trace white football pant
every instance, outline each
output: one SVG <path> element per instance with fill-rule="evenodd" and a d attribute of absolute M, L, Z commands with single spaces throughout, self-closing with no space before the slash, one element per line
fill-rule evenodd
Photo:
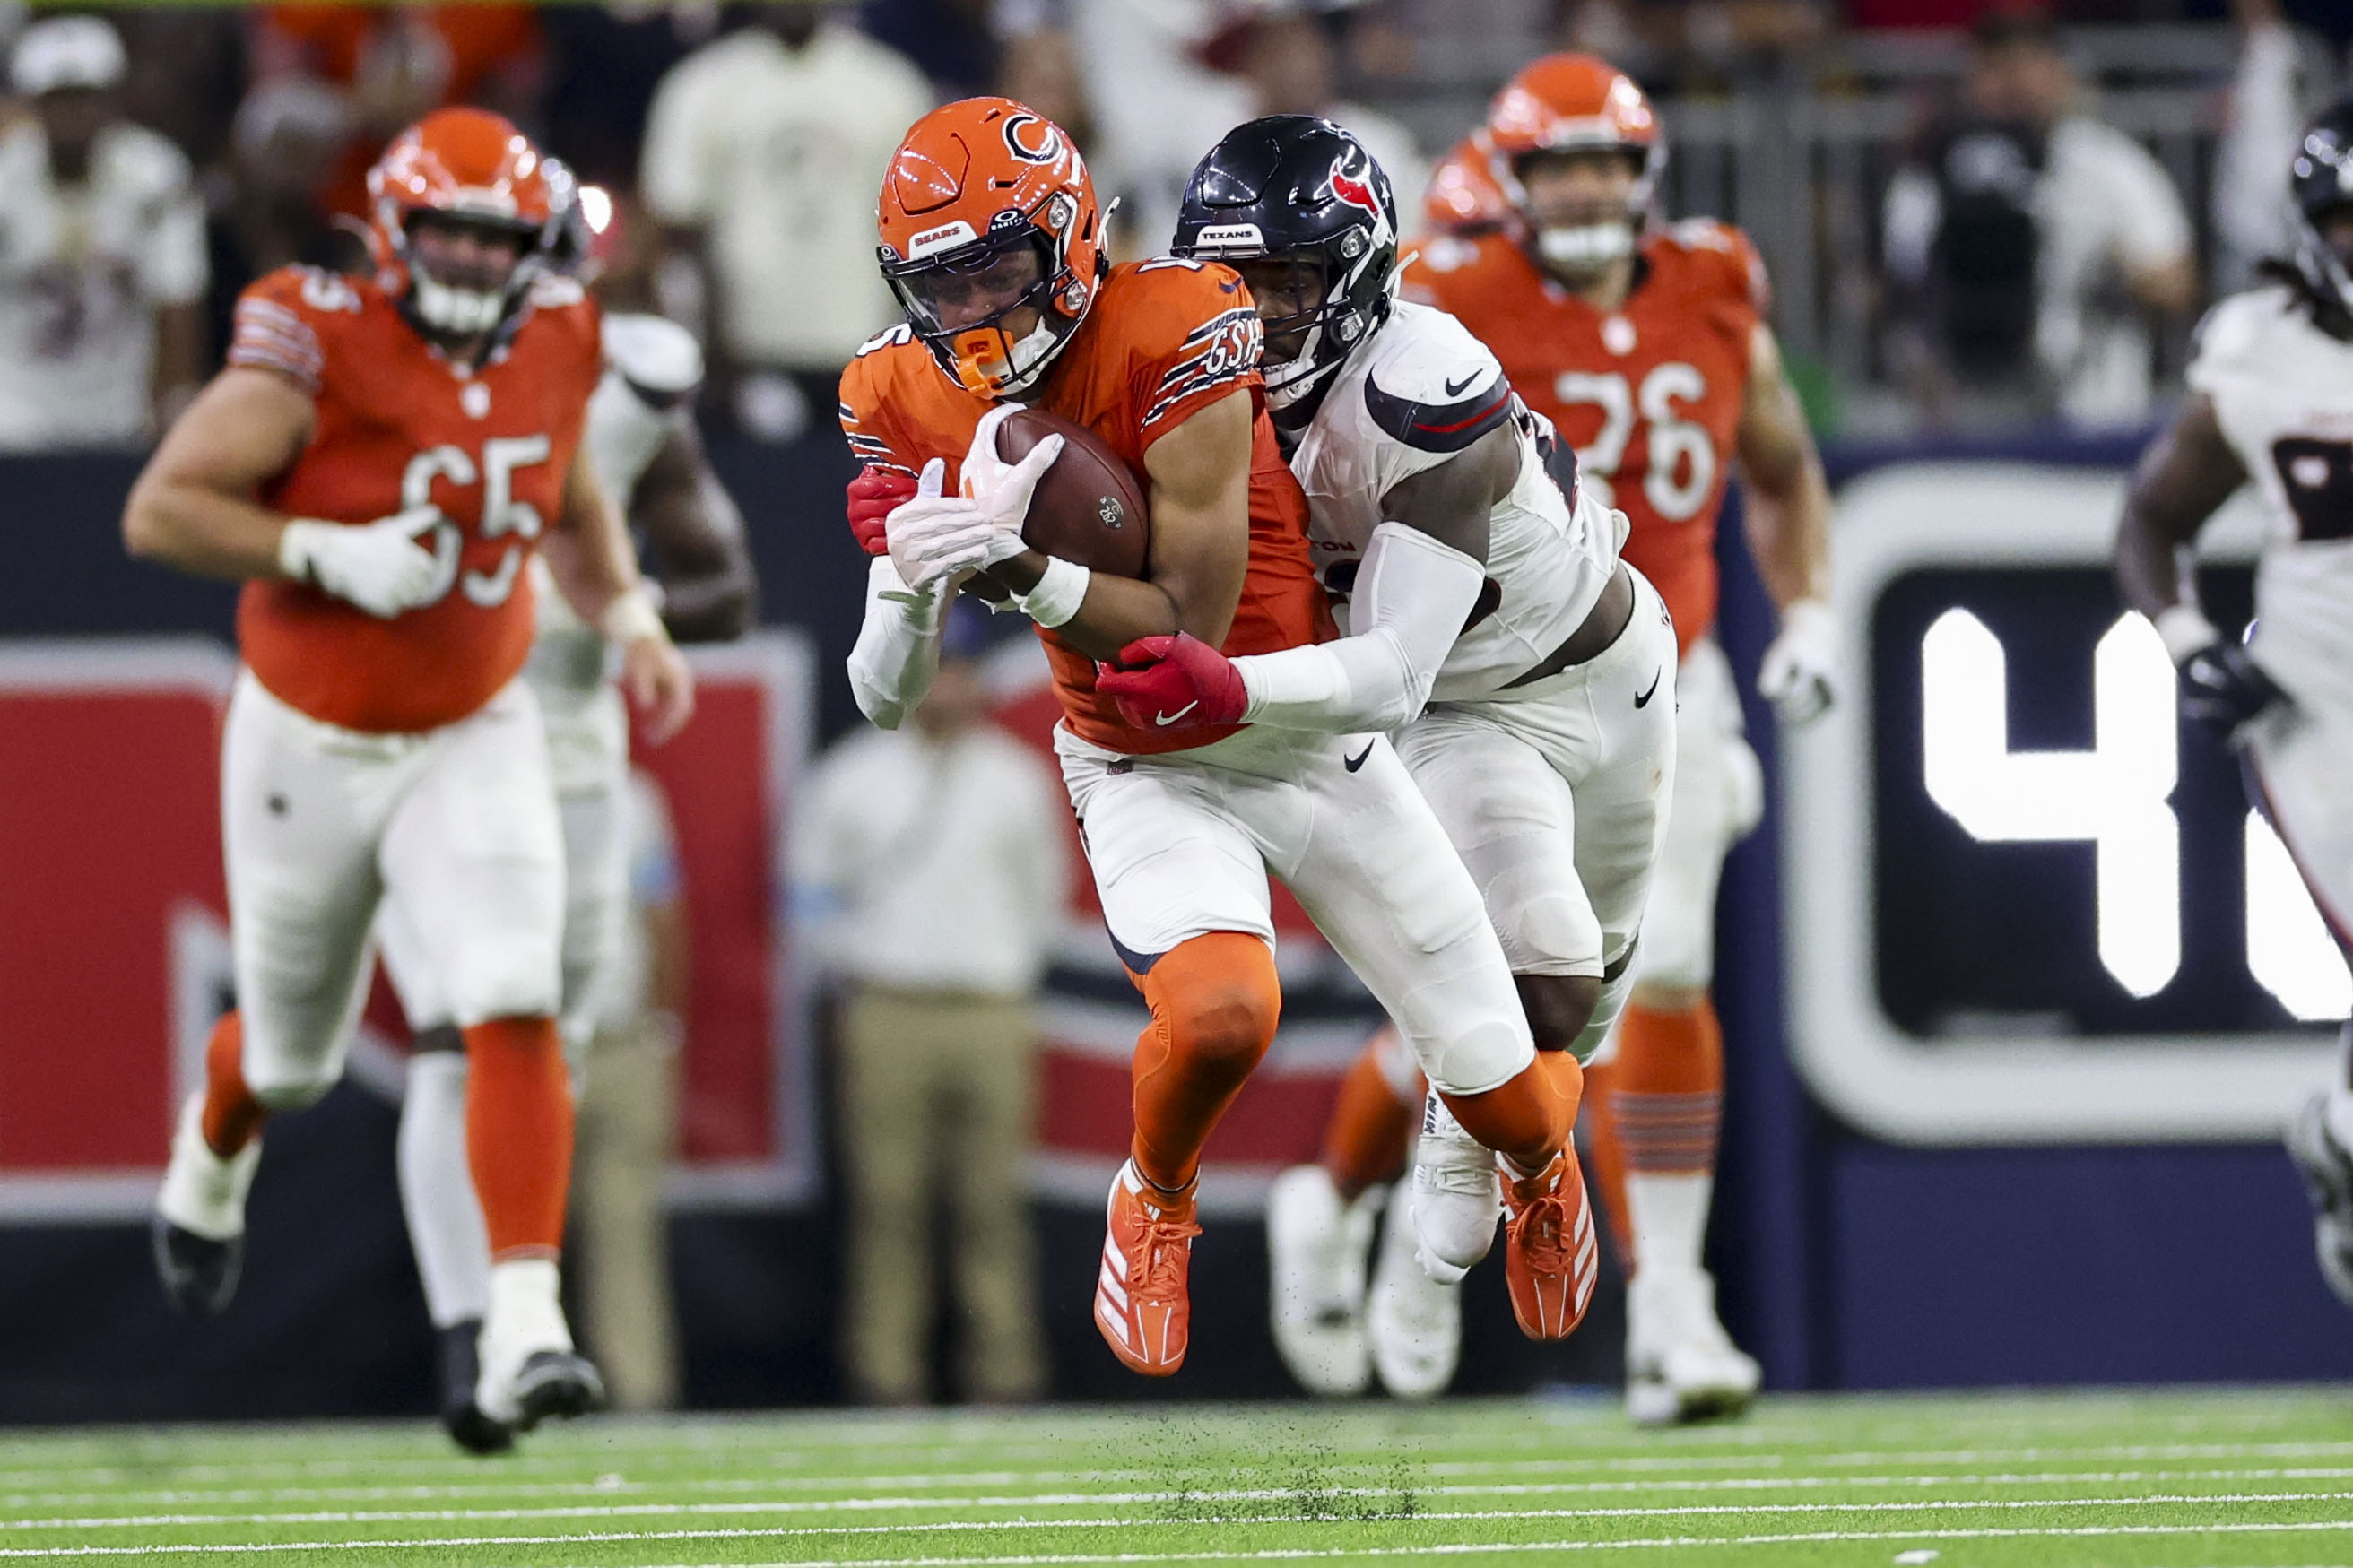
<path fill-rule="evenodd" d="M 423 966 L 436 976 L 456 1024 L 557 1013 L 564 889 L 563 853 L 537 702 L 521 681 L 512 682 L 474 714 L 430 732 L 370 735 L 322 723 L 280 702 L 247 671 L 236 682 L 223 737 L 223 815 L 235 978 L 244 1032 L 243 1071 L 255 1096 L 276 1110 L 302 1106 L 322 1095 L 339 1078 L 368 975 L 369 933 L 381 900 L 396 900 L 416 925 Z"/>
<path fill-rule="evenodd" d="M 1634 613 L 1619 639 L 1597 657 L 1499 699 L 1433 704 L 1398 735 L 1399 752 L 1477 885 L 1513 972 L 1525 974 L 1599 977 L 1619 968 L 1618 999 L 1631 979 L 1623 963 L 1644 927 L 1644 911 L 1677 773 L 1676 638 L 1656 591 L 1636 572 Z M 1598 1046 L 1616 1003 L 1607 998 L 1577 1051 Z"/>
<path fill-rule="evenodd" d="M 1504 956 L 1472 879 L 1387 738 L 1374 735 L 1330 736 L 1258 726 L 1188 752 L 1131 757 L 1103 750 L 1058 729 L 1055 741 L 1111 936 L 1131 969 L 1140 970 L 1184 941 L 1213 931 L 1243 931 L 1274 943 L 1268 875 L 1280 876 L 1330 943 L 1388 1013 L 1432 1083 L 1453 1093 L 1480 1093 L 1508 1081 L 1533 1059 L 1533 1045 Z"/>
<path fill-rule="evenodd" d="M 1704 991 L 1712 984 L 1715 941 L 1715 906 L 1723 865 L 1732 847 L 1754 830 L 1761 819 L 1765 796 L 1761 764 L 1746 741 L 1736 679 L 1719 644 L 1711 635 L 1695 643 L 1684 656 L 1678 679 L 1676 772 L 1667 827 L 1652 878 L 1641 951 L 1635 963 L 1639 979 L 1682 989 Z"/>

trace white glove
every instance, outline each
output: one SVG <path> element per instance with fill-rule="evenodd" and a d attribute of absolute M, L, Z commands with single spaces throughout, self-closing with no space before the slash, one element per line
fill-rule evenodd
<path fill-rule="evenodd" d="M 1784 724 L 1803 726 L 1829 709 L 1835 700 L 1838 689 L 1834 658 L 1835 625 L 1830 607 L 1819 599 L 1792 602 L 1783 613 L 1780 633 L 1763 656 L 1757 680 L 1758 692 L 1773 703 Z"/>
<path fill-rule="evenodd" d="M 944 462 L 935 458 L 928 461 L 919 475 L 917 495 L 896 507 L 885 519 L 885 535 L 890 558 L 908 588 L 920 591 L 969 568 L 973 560 L 985 553 L 996 536 L 995 521 L 978 503 L 961 496 L 944 497 Z"/>
<path fill-rule="evenodd" d="M 436 553 L 419 544 L 417 536 L 446 521 L 440 510 L 429 502 L 359 526 L 309 520 L 293 520 L 282 530 L 278 552 L 280 570 L 290 579 L 309 582 L 379 618 L 388 619 L 429 602 L 442 588 Z"/>
<path fill-rule="evenodd" d="M 1027 547 L 1020 533 L 1029 501 L 1039 480 L 1063 447 L 1060 436 L 1049 436 L 1015 464 L 1005 464 L 995 453 L 996 430 L 1018 405 L 1005 405 L 986 416 L 976 431 L 958 497 L 943 496 L 944 465 L 939 458 L 927 463 L 919 479 L 917 495 L 893 510 L 885 520 L 885 536 L 892 561 L 909 587 L 921 589 L 956 573 L 984 570 L 1021 553 Z"/>

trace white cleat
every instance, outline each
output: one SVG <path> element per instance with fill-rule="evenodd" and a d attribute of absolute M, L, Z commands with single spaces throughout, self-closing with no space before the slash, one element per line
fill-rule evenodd
<path fill-rule="evenodd" d="M 1400 1182 L 1390 1203 L 1366 1313 L 1372 1363 L 1384 1388 L 1395 1397 L 1425 1400 L 1444 1391 L 1457 1370 L 1461 1336 L 1461 1284 L 1435 1281 L 1418 1260 L 1416 1230 L 1407 1203 L 1408 1186 Z"/>
<path fill-rule="evenodd" d="M 1342 1396 L 1364 1392 L 1371 1379 L 1365 1316 L 1366 1256 L 1369 1249 L 1377 1192 L 1364 1194 L 1354 1204 L 1344 1204 L 1325 1170 L 1311 1163 L 1282 1172 L 1270 1189 L 1267 1225 L 1275 1342 L 1288 1369 L 1308 1393 Z"/>
<path fill-rule="evenodd" d="M 246 1203 L 259 1159 L 260 1141 L 255 1137 L 237 1154 L 224 1160 L 205 1141 L 201 1123 L 205 1095 L 200 1089 L 185 1101 L 174 1138 L 165 1175 L 157 1197 L 152 1238 L 154 1258 L 166 1296 L 177 1310 L 192 1316 L 212 1316 L 224 1310 L 234 1294 L 241 1272 Z"/>
<path fill-rule="evenodd" d="M 1738 1415 L 1752 1403 L 1761 1382 L 1761 1367 L 1734 1344 L 1715 1312 L 1715 1280 L 1704 1270 L 1650 1270 L 1638 1272 L 1627 1288 L 1627 1413 L 1637 1426 L 1659 1426 Z"/>
<path fill-rule="evenodd" d="M 474 1405 L 485 1419 L 514 1431 L 528 1431 L 544 1418 L 575 1416 L 603 1406 L 606 1393 L 596 1368 L 575 1350 L 558 1300 L 558 1269 L 552 1260 L 528 1259 L 494 1263 L 491 1271 L 490 1303 L 479 1340 L 480 1367 Z"/>
<path fill-rule="evenodd" d="M 1419 1260 L 1433 1280 L 1455 1284 L 1491 1249 L 1504 1205 L 1495 1154 L 1466 1132 L 1433 1088 L 1427 1093 L 1421 1133 L 1416 1145 L 1410 1181 Z"/>

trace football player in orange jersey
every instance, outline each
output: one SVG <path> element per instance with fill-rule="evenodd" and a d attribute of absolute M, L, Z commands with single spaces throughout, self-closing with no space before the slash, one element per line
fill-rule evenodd
<path fill-rule="evenodd" d="M 1804 723 L 1833 698 L 1827 537 L 1828 497 L 1820 463 L 1767 324 L 1762 264 L 1739 231 L 1705 220 L 1659 226 L 1649 213 L 1664 152 L 1653 110 L 1631 79 L 1592 56 L 1563 54 L 1535 60 L 1497 94 L 1485 122 L 1434 175 L 1424 212 L 1439 233 L 1405 277 L 1406 296 L 1450 311 L 1497 353 L 1515 391 L 1576 447 L 1581 479 L 1631 520 L 1622 557 L 1655 584 L 1672 610 L 1679 636 L 1677 777 L 1636 962 L 1638 979 L 1612 1047 L 1591 1068 L 1595 1168 L 1630 1268 L 1628 1412 L 1644 1425 L 1692 1419 L 1744 1409 L 1758 1384 L 1758 1370 L 1721 1329 L 1701 1253 L 1711 1193 L 1722 1083 L 1721 1032 L 1709 999 L 1716 885 L 1724 856 L 1758 820 L 1762 773 L 1744 738 L 1733 678 L 1715 638 L 1716 516 L 1734 458 L 1742 468 L 1747 542 L 1783 620 L 1758 681 L 1786 722 Z M 1326 1139 L 1320 1225 L 1293 1226 L 1300 1234 L 1342 1235 L 1357 1197 L 1394 1171 L 1415 1089 L 1400 1053 L 1377 1035 L 1346 1079 Z M 1451 1364 L 1451 1343 L 1392 1349 L 1388 1360 Z M 1451 1336 L 1452 1314 L 1428 1309 L 1388 1315 Z"/>
<path fill-rule="evenodd" d="M 881 259 L 909 319 L 862 349 L 841 383 L 844 431 L 868 468 L 852 489 L 852 524 L 877 555 L 850 675 L 862 709 L 881 724 L 898 723 L 927 685 L 947 598 L 977 573 L 1039 626 L 1065 716 L 1055 739 L 1113 943 L 1153 1012 L 1134 1061 L 1135 1135 L 1112 1190 L 1094 1318 L 1112 1351 L 1133 1370 L 1165 1376 L 1181 1365 L 1189 1335 L 1188 1268 L 1202 1143 L 1271 1040 L 1279 1005 L 1267 874 L 1275 871 L 1383 1004 L 1465 1129 L 1530 1173 L 1552 1167 L 1565 1147 L 1578 1097 L 1576 1064 L 1539 1058 L 1476 888 L 1387 740 L 1222 722 L 1204 729 L 1137 726 L 1097 684 L 1098 665 L 1141 637 L 1181 632 L 1237 657 L 1321 641 L 1334 630 L 1305 547 L 1305 501 L 1264 415 L 1259 319 L 1236 274 L 1220 265 L 1167 258 L 1112 268 L 1102 247 L 1101 214 L 1084 164 L 1058 128 L 1014 101 L 986 97 L 947 105 L 917 122 L 892 161 L 880 200 Z M 1017 397 L 1082 424 L 1145 479 L 1153 530 L 1146 579 L 1124 579 L 1027 549 L 1020 531 L 1029 493 L 1061 444 L 1052 437 L 1015 465 L 998 459 L 995 435 Z M 1507 1261 L 1523 1329 L 1557 1338 L 1581 1315 L 1565 1193 L 1542 1199 L 1551 1222 L 1514 1226 Z"/>
<path fill-rule="evenodd" d="M 241 1260 L 245 1205 L 267 1116 L 312 1103 L 338 1077 L 368 973 L 369 925 L 387 892 L 415 915 L 470 1057 L 467 1151 L 494 1259 L 476 1397 L 486 1415 L 514 1427 L 591 1407 L 602 1395 L 596 1370 L 575 1352 L 556 1293 L 573 1115 L 556 1024 L 564 875 L 557 811 L 538 705 L 518 677 L 533 636 L 530 558 L 540 549 L 573 606 L 623 647 L 624 679 L 661 736 L 691 711 L 691 679 L 638 579 L 628 540 L 579 447 L 583 422 L 602 368 L 597 312 L 575 284 L 544 270 L 555 205 L 541 155 L 509 122 L 480 110 L 444 110 L 396 138 L 370 175 L 376 277 L 361 279 L 290 268 L 260 279 L 241 299 L 228 363 L 171 431 L 133 489 L 123 521 L 129 548 L 193 572 L 247 579 L 239 608 L 240 671 L 223 733 L 223 818 L 238 1010 L 219 1022 L 207 1052 L 207 1086 L 185 1105 L 157 1206 L 156 1257 L 167 1293 L 185 1310 L 216 1312 L 233 1292 Z"/>

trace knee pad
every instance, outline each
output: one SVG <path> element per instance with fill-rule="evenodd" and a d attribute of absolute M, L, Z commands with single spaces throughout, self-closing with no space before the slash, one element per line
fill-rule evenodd
<path fill-rule="evenodd" d="M 1281 989 L 1271 949 L 1256 935 L 1221 931 L 1188 939 L 1160 957 L 1140 979 L 1140 986 L 1172 1053 L 1196 1059 L 1254 1063 L 1271 1044 L 1280 1018 Z"/>
<path fill-rule="evenodd" d="M 452 966 L 447 987 L 455 1023 L 461 1028 L 503 1017 L 556 1016 L 561 1007 L 561 980 L 555 956 L 544 944 L 528 940 L 491 944 L 493 950 L 473 952 Z"/>

